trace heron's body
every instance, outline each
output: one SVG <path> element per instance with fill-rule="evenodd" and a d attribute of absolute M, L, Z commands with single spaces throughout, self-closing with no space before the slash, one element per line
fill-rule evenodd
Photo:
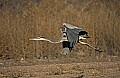
<path fill-rule="evenodd" d="M 90 38 L 88 35 L 88 31 L 87 33 L 84 29 L 80 28 L 77 27 L 70 24 L 64 23 L 63 24 L 62 28 L 61 26 L 62 37 L 60 41 L 53 41 L 49 39 L 42 37 L 29 39 L 29 40 L 33 40 L 40 41 L 38 40 L 43 41 L 47 41 L 51 43 L 62 43 L 63 49 L 65 54 L 68 54 L 72 49 L 73 47 L 74 49 L 74 45 L 77 43 L 80 43 L 88 46 L 96 50 L 97 50 L 97 49 L 87 43 L 81 42 L 81 40 L 85 39 Z"/>

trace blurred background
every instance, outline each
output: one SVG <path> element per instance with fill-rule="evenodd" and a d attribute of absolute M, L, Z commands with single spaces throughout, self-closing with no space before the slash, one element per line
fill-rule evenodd
<path fill-rule="evenodd" d="M 50 38 L 54 40 L 60 40 L 61 38 L 61 33 L 60 28 L 64 22 L 69 23 L 84 29 L 89 32 L 89 36 L 92 37 L 84 42 L 86 42 L 90 43 L 90 44 L 99 48 L 103 51 L 104 57 L 111 56 L 120 56 L 120 4 L 120 0 L 0 0 L 0 58 L 4 59 L 8 59 L 13 58 L 13 59 L 22 58 L 42 58 L 46 57 L 51 58 L 55 57 L 57 58 L 62 49 L 62 45 L 60 44 L 52 44 L 48 42 L 30 41 L 29 42 L 29 38 L 32 38 L 40 36 L 44 36 L 48 38 Z M 86 46 L 84 46 L 80 44 L 76 44 L 75 48 L 73 50 L 73 57 L 84 56 L 88 56 L 93 57 L 97 55 L 99 53 Z"/>

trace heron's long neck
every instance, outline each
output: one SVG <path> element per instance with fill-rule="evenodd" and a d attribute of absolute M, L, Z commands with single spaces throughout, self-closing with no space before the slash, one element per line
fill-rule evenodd
<path fill-rule="evenodd" d="M 48 41 L 51 43 L 61 43 L 61 39 L 60 41 L 50 40 L 52 39 L 43 38 L 43 40 Z"/>

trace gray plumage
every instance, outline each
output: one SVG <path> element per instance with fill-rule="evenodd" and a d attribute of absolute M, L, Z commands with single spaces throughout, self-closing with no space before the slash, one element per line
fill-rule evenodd
<path fill-rule="evenodd" d="M 66 30 L 67 37 L 69 42 L 70 42 L 69 48 L 72 50 L 73 47 L 74 49 L 74 45 L 78 42 L 79 42 L 80 37 L 83 39 L 89 38 L 87 34 L 88 34 L 84 29 L 80 28 L 77 27 L 70 24 L 64 23 L 63 24 L 63 30 Z M 64 34 L 64 31 L 63 32 Z"/>
<path fill-rule="evenodd" d="M 50 39 L 42 37 L 34 38 L 28 40 L 42 41 L 47 41 L 51 43 L 62 43 L 63 48 L 64 52 L 64 54 L 68 54 L 72 49 L 73 47 L 74 49 L 74 45 L 77 43 L 80 43 L 84 45 L 86 45 L 92 48 L 97 51 L 98 51 L 102 52 L 99 50 L 87 43 L 81 42 L 81 40 L 85 39 L 90 38 L 88 35 L 88 31 L 87 33 L 84 29 L 76 27 L 76 26 L 70 24 L 64 23 L 63 22 L 63 26 L 61 28 L 62 35 L 62 39 L 59 41 L 54 41 Z"/>

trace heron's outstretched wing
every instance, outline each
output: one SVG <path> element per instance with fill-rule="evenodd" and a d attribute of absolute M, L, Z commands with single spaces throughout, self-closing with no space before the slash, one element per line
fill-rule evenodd
<path fill-rule="evenodd" d="M 68 40 L 70 43 L 70 48 L 73 48 L 75 44 L 78 40 L 79 35 L 75 33 L 74 32 L 74 31 L 67 29 L 67 32 Z"/>
<path fill-rule="evenodd" d="M 65 23 L 63 24 L 66 29 L 66 33 L 67 33 L 68 40 L 70 43 L 70 47 L 73 48 L 76 42 L 77 43 L 79 40 L 79 35 L 81 31 L 86 31 L 82 29 L 77 27 L 70 24 Z"/>
<path fill-rule="evenodd" d="M 37 37 L 39 38 L 31 38 L 28 40 L 39 41 L 47 41 L 51 43 L 61 43 L 61 41 L 54 41 L 50 39 L 41 37 Z"/>

